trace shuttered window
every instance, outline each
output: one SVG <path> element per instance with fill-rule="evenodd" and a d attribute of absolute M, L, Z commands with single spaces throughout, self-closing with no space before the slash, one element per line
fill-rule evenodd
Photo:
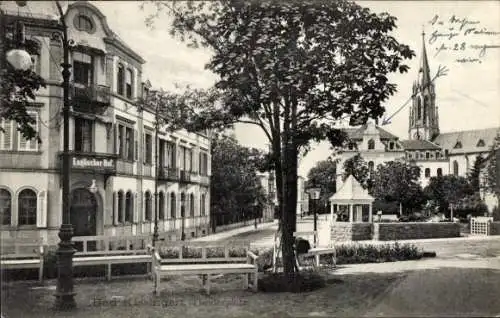
<path fill-rule="evenodd" d="M 1 124 L 3 131 L 0 131 L 0 149 L 3 150 L 12 150 L 13 144 L 13 121 L 9 120 L 2 119 Z"/>

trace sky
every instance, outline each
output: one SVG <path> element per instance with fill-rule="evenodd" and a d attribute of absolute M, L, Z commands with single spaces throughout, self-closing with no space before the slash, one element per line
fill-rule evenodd
<path fill-rule="evenodd" d="M 410 97 L 413 82 L 417 77 L 418 67 L 422 51 L 422 30 L 426 33 L 426 48 L 432 76 L 436 74 L 439 66 L 447 67 L 447 75 L 436 79 L 436 104 L 439 108 L 440 132 L 475 129 L 500 126 L 500 33 L 488 35 L 484 32 L 500 32 L 500 1 L 355 1 L 360 5 L 368 8 L 376 13 L 386 12 L 396 17 L 397 28 L 393 32 L 393 36 L 400 42 L 408 45 L 417 53 L 413 59 L 406 62 L 410 67 L 409 73 L 391 74 L 388 78 L 397 85 L 398 92 L 385 103 L 386 117 L 391 117 L 391 123 L 382 127 L 403 139 L 408 139 L 408 120 L 409 108 L 405 107 L 396 113 Z M 210 60 L 210 52 L 203 49 L 192 49 L 169 34 L 169 17 L 164 13 L 156 20 L 153 30 L 145 25 L 145 18 L 152 10 L 152 5 L 146 5 L 145 10 L 140 10 L 140 2 L 128 1 L 90 1 L 106 16 L 109 27 L 147 61 L 143 68 L 143 80 L 149 79 L 154 87 L 173 89 L 175 83 L 208 89 L 217 78 L 203 67 Z M 242 145 L 267 149 L 267 139 L 258 126 L 242 125 L 235 128 L 236 136 Z M 313 150 L 300 160 L 299 174 L 305 176 L 317 161 L 326 159 L 331 153 L 329 145 L 325 143 L 313 145 Z M 29 2 L 34 11 L 41 3 Z M 476 28 L 464 35 L 470 28 Z"/>

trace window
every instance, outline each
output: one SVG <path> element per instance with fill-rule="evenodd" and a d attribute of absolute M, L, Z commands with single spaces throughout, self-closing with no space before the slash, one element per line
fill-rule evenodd
<path fill-rule="evenodd" d="M 421 120 L 422 118 L 422 108 L 421 101 L 420 97 L 418 98 L 417 99 L 417 120 Z"/>
<path fill-rule="evenodd" d="M 132 223 L 133 219 L 133 210 L 134 204 L 133 195 L 131 191 L 128 191 L 126 195 L 125 206 L 125 222 L 127 222 Z"/>
<path fill-rule="evenodd" d="M 94 68 L 92 56 L 78 52 L 73 53 L 73 71 L 72 69 L 74 83 L 77 84 L 74 86 L 83 86 L 85 87 L 90 86 L 93 82 L 93 72 Z"/>
<path fill-rule="evenodd" d="M 437 176 L 440 177 L 442 176 L 442 168 L 438 168 L 437 171 Z"/>
<path fill-rule="evenodd" d="M 159 194 L 158 201 L 159 199 L 158 206 L 158 219 L 160 220 L 164 220 L 165 218 L 165 197 L 163 192 L 160 192 Z"/>
<path fill-rule="evenodd" d="M 389 142 L 389 149 L 392 150 L 394 149 L 394 142 L 390 141 L 392 142 Z"/>
<path fill-rule="evenodd" d="M 11 196 L 10 192 L 4 189 L 0 189 L 0 213 L 2 221 L 1 225 L 10 225 L 11 223 Z"/>
<path fill-rule="evenodd" d="M 485 144 L 484 140 L 480 139 L 477 144 L 477 147 L 484 147 L 485 145 Z"/>
<path fill-rule="evenodd" d="M 92 152 L 93 138 L 93 121 L 83 118 L 75 117 L 75 123 L 74 150 L 78 152 Z"/>
<path fill-rule="evenodd" d="M 430 153 L 428 152 L 426 152 L 426 159 L 430 159 Z"/>
<path fill-rule="evenodd" d="M 23 137 L 22 133 L 18 131 L 18 150 L 23 151 L 37 151 L 38 149 L 38 142 L 36 138 L 33 138 L 29 140 Z M 38 122 L 39 118 L 38 117 L 38 113 L 34 112 L 28 112 L 29 115 L 34 119 L 34 123 L 30 124 L 35 130 L 36 131 L 38 131 L 38 127 L 39 123 Z"/>
<path fill-rule="evenodd" d="M 118 194 L 118 207 L 117 211 L 118 215 L 118 221 L 119 223 L 123 223 L 124 221 L 124 196 L 123 191 L 119 191 Z"/>
<path fill-rule="evenodd" d="M 455 159 L 455 161 L 453 161 L 453 174 L 456 176 L 458 176 L 459 172 L 459 168 L 458 163 Z"/>
<path fill-rule="evenodd" d="M 455 149 L 459 149 L 462 148 L 462 143 L 459 141 L 458 140 L 454 147 Z"/>
<path fill-rule="evenodd" d="M 145 217 L 146 221 L 152 221 L 152 199 L 151 194 L 148 190 L 145 194 Z"/>
<path fill-rule="evenodd" d="M 441 154 L 438 150 L 436 153 L 436 158 L 440 158 L 441 156 Z"/>
<path fill-rule="evenodd" d="M 371 138 L 368 142 L 368 149 L 371 150 L 375 149 L 375 141 L 372 139 Z"/>
<path fill-rule="evenodd" d="M 205 194 L 201 194 L 200 203 L 200 212 L 201 216 L 205 216 L 205 206 L 206 196 Z"/>
<path fill-rule="evenodd" d="M 175 219 L 176 217 L 176 197 L 174 192 L 172 192 L 170 196 L 170 212 L 171 218 Z"/>
<path fill-rule="evenodd" d="M 150 134 L 145 134 L 145 152 L 144 163 L 147 164 L 151 165 L 152 163 L 152 157 L 153 153 L 152 144 L 152 135 Z"/>
<path fill-rule="evenodd" d="M 373 161 L 369 161 L 368 164 L 370 174 L 372 174 L 374 171 L 374 163 Z"/>
<path fill-rule="evenodd" d="M 184 218 L 185 216 L 185 204 L 186 198 L 185 193 L 181 193 L 181 218 Z"/>
<path fill-rule="evenodd" d="M 425 168 L 425 177 L 428 178 L 430 177 L 430 168 Z"/>
<path fill-rule="evenodd" d="M 445 151 L 445 157 L 448 157 L 449 151 L 447 148 Z"/>
<path fill-rule="evenodd" d="M 190 216 L 193 217 L 195 216 L 195 199 L 194 194 L 191 194 L 190 197 Z"/>
<path fill-rule="evenodd" d="M 413 158 L 411 157 L 413 157 L 411 153 L 408 153 L 408 158 L 411 159 Z"/>
<path fill-rule="evenodd" d="M 36 225 L 37 203 L 37 197 L 35 192 L 29 189 L 25 189 L 19 193 L 18 200 L 18 221 L 19 225 Z"/>
<path fill-rule="evenodd" d="M 124 66 L 121 64 L 118 65 L 117 78 L 117 92 L 119 95 L 123 95 L 124 93 Z"/>
<path fill-rule="evenodd" d="M 92 20 L 88 17 L 84 15 L 77 15 L 75 19 L 75 27 L 79 30 L 83 31 L 92 32 L 93 28 L 93 24 Z"/>
<path fill-rule="evenodd" d="M 133 73 L 132 70 L 128 69 L 127 68 L 126 77 L 126 97 L 128 98 L 132 98 L 133 77 Z"/>
<path fill-rule="evenodd" d="M 36 74 L 41 75 L 41 65 L 40 54 L 38 53 L 34 54 L 32 54 L 31 57 L 32 65 L 31 70 L 36 73 Z"/>
<path fill-rule="evenodd" d="M 176 145 L 174 143 L 170 142 L 166 142 L 166 166 L 169 168 L 175 168 L 176 166 L 176 153 L 175 149 Z"/>
<path fill-rule="evenodd" d="M 199 155 L 200 158 L 199 163 L 199 169 L 200 175 L 207 176 L 208 174 L 208 154 L 204 152 L 200 152 Z"/>
<path fill-rule="evenodd" d="M 14 122 L 10 120 L 8 120 L 2 119 L 1 124 L 3 131 L 0 130 L 0 150 L 12 150 L 13 146 L 13 134 Z"/>
<path fill-rule="evenodd" d="M 135 153 L 135 138 L 134 129 L 128 126 L 126 126 L 120 123 L 121 124 L 117 124 L 117 134 L 116 147 L 118 151 L 119 158 L 126 160 L 133 161 Z"/>

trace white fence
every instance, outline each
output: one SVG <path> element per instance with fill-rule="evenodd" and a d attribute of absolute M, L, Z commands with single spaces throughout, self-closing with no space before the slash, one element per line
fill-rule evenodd
<path fill-rule="evenodd" d="M 470 229 L 471 231 L 471 235 L 490 235 L 489 230 L 490 232 L 490 223 L 494 221 L 492 217 L 474 217 L 476 218 L 471 218 L 471 225 Z"/>

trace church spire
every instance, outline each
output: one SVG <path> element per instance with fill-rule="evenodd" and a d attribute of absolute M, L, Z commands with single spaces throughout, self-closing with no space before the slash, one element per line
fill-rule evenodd
<path fill-rule="evenodd" d="M 430 85 L 431 78 L 430 75 L 430 70 L 426 51 L 425 40 L 425 33 L 426 32 L 422 31 L 422 53 L 419 70 L 419 74 L 418 79 L 419 79 L 418 84 L 424 89 Z"/>

